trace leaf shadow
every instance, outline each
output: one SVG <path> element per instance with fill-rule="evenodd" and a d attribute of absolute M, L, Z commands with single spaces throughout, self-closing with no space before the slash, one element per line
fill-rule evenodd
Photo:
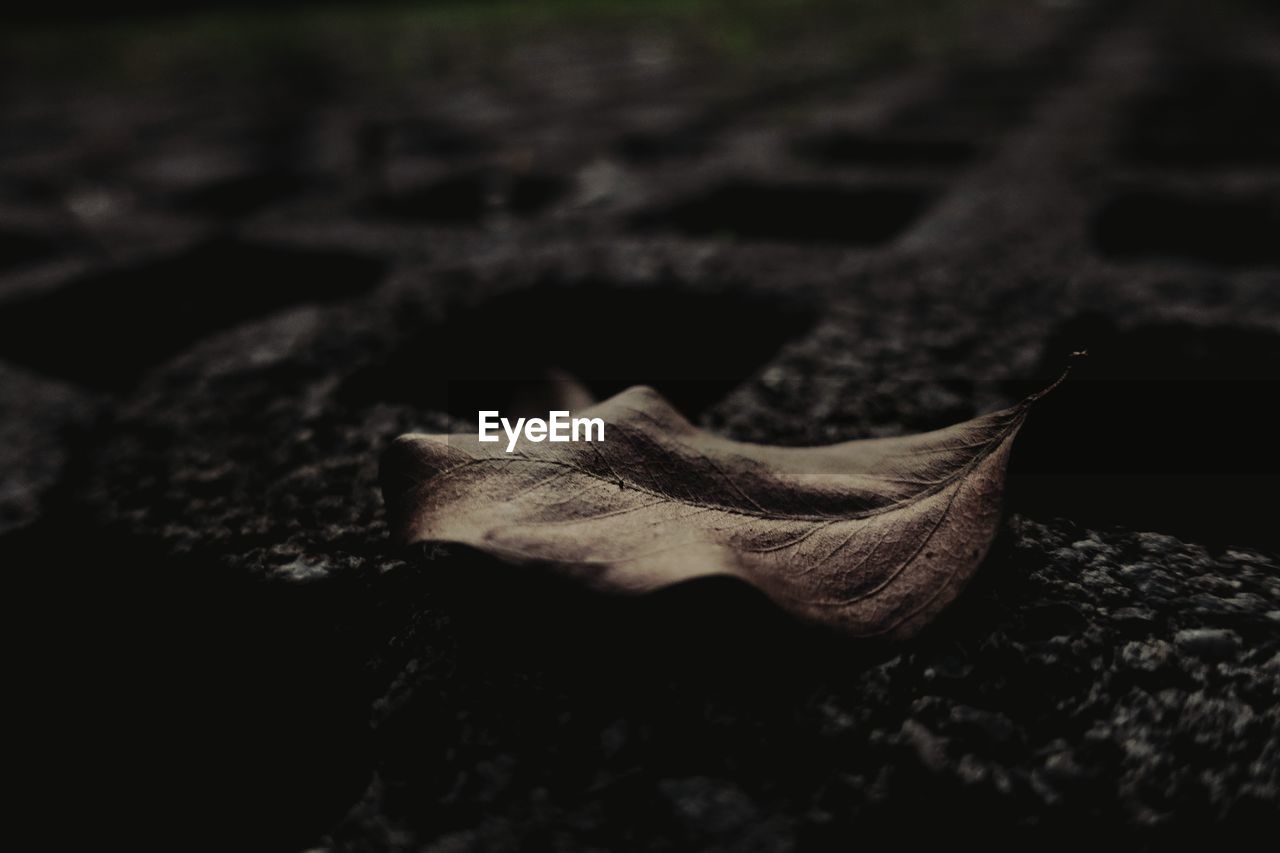
<path fill-rule="evenodd" d="M 790 683 L 820 679 L 825 672 L 866 668 L 900 651 L 889 643 L 852 639 L 829 628 L 803 623 L 783 611 L 767 595 L 744 581 L 726 576 L 701 577 L 638 596 L 596 592 L 533 566 L 512 566 L 465 545 L 448 545 L 445 554 L 420 565 L 436 601 L 447 602 L 452 627 L 459 633 L 472 661 L 513 671 L 529 667 L 569 683 L 587 677 L 598 687 L 626 690 L 626 683 L 685 683 L 745 694 Z"/>

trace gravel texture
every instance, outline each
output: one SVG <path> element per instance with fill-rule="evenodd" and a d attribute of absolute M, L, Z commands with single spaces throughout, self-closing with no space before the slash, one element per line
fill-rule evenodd
<path fill-rule="evenodd" d="M 1257 844 L 1280 826 L 1280 566 L 1272 512 L 1280 468 L 1270 424 L 1280 353 L 1280 279 L 1273 242 L 1280 174 L 1280 24 L 1261 7 L 1183 18 L 1134 5 L 1039 6 L 979 14 L 971 49 L 931 60 L 854 65 L 817 41 L 760 57 L 776 64 L 776 92 L 738 65 L 704 67 L 695 45 L 644 30 L 544 37 L 515 51 L 492 83 L 460 73 L 362 99 L 358 79 L 339 76 L 294 103 L 278 90 L 203 92 L 207 113 L 184 101 L 184 82 L 83 96 L 6 86 L 0 110 L 16 130 L 0 151 L 0 557 L 8 569 L 28 817 L 45 835 L 170 849 L 463 850 L 810 850 L 955 837 L 998 847 L 1157 849 Z M 542 366 L 566 367 L 606 394 L 636 380 L 657 386 L 705 426 L 743 440 L 804 444 L 930 429 L 1011 403 L 1061 372 L 1072 350 L 1091 350 L 1018 439 L 1007 523 L 974 585 L 931 631 L 905 647 L 866 647 L 793 623 L 744 586 L 711 579 L 635 600 L 598 597 L 455 548 L 391 549 L 375 475 L 381 450 L 400 432 L 458 429 L 475 388 L 457 377 L 522 378 Z"/>

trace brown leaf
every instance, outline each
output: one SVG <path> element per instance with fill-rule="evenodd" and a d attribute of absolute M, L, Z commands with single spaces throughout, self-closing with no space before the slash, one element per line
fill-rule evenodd
<path fill-rule="evenodd" d="M 577 414 L 605 420 L 605 441 L 564 443 L 522 441 L 511 454 L 505 441 L 481 444 L 474 434 L 400 436 L 383 456 L 382 483 L 394 534 L 398 541 L 463 543 L 513 563 L 540 565 L 606 591 L 641 592 L 702 576 L 726 573 L 755 585 L 793 614 L 855 635 L 905 638 L 918 632 L 958 595 L 980 564 L 997 530 L 1006 465 L 1012 441 L 1038 394 L 1011 408 L 930 433 L 809 448 L 778 447 L 734 442 L 695 428 L 651 388 L 634 387 Z"/>

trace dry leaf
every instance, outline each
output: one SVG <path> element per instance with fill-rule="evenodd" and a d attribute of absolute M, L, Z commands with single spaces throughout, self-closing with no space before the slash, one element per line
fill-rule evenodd
<path fill-rule="evenodd" d="M 636 386 L 576 414 L 606 421 L 604 442 L 521 443 L 513 454 L 505 452 L 506 443 L 480 443 L 474 434 L 400 436 L 383 457 L 382 482 L 394 534 L 403 544 L 426 541 L 465 544 L 510 562 L 543 566 L 606 591 L 641 592 L 706 575 L 727 574 L 752 583 L 793 614 L 858 636 L 911 637 L 958 596 L 982 560 L 996 532 L 1010 445 L 1038 394 L 1013 407 L 934 432 L 808 448 L 775 447 L 734 442 L 695 428 L 654 390 Z"/>

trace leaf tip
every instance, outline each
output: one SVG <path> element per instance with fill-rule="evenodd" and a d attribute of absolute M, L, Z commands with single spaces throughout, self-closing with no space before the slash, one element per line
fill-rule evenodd
<path fill-rule="evenodd" d="M 1076 361 L 1087 356 L 1087 350 L 1075 351 L 1070 354 L 1070 360 L 1056 379 L 1046 387 L 1027 398 L 1026 404 L 1034 403 L 1051 393 L 1064 383 L 1069 376 Z"/>

